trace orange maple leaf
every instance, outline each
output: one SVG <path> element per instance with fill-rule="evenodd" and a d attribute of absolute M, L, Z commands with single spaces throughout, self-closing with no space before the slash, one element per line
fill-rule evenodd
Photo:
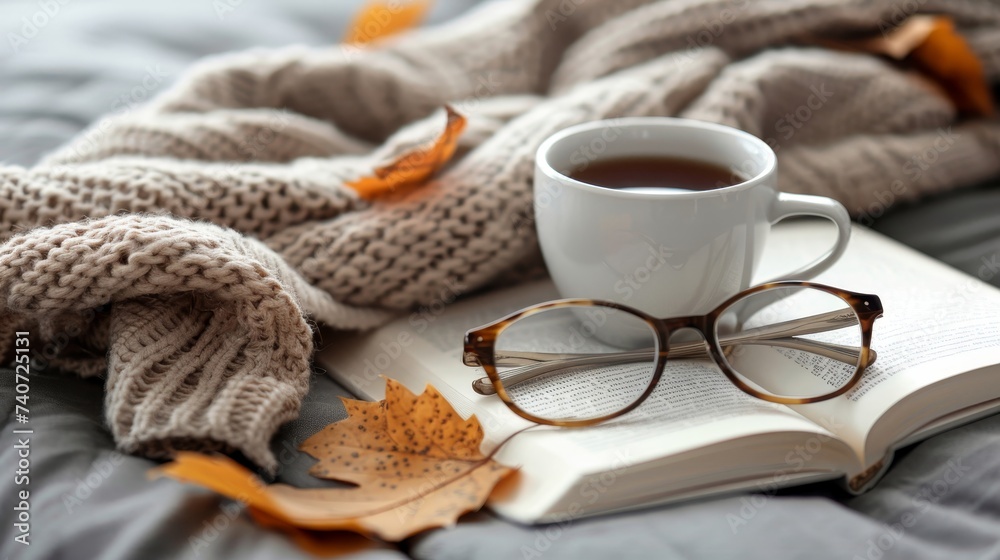
<path fill-rule="evenodd" d="M 411 188 L 422 185 L 436 172 L 448 162 L 455 153 L 458 139 L 466 124 L 466 118 L 446 104 L 447 122 L 442 132 L 430 146 L 419 147 L 402 155 L 389 164 L 376 168 L 373 175 L 363 177 L 346 185 L 355 190 L 362 198 L 369 199 L 401 189 Z"/>
<path fill-rule="evenodd" d="M 392 35 L 416 26 L 424 19 L 432 4 L 431 0 L 413 0 L 409 2 L 401 2 L 397 0 L 390 2 L 370 2 L 356 14 L 355 18 L 349 26 L 343 42 L 352 45 L 366 44 L 378 39 Z"/>
<path fill-rule="evenodd" d="M 479 450 L 483 437 L 482 427 L 474 416 L 464 420 L 430 384 L 419 397 L 396 381 L 387 379 L 385 401 L 374 402 L 343 399 L 349 417 L 330 425 L 305 441 L 301 449 L 320 460 L 309 472 L 315 476 L 356 484 L 356 488 L 299 489 L 285 484 L 267 485 L 245 468 L 225 457 L 180 452 L 174 461 L 155 469 L 153 473 L 200 485 L 247 504 L 253 516 L 268 525 L 288 530 L 300 545 L 305 539 L 312 550 L 325 550 L 323 543 L 310 537 L 309 531 L 350 531 L 394 542 L 428 529 L 454 524 L 462 514 L 480 509 L 496 485 L 514 470 L 499 464 Z"/>

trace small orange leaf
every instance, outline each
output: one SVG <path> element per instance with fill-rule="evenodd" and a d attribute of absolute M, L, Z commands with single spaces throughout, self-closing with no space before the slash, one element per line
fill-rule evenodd
<path fill-rule="evenodd" d="M 419 147 L 402 155 L 389 164 L 376 168 L 373 175 L 363 177 L 346 185 L 355 190 L 362 198 L 369 199 L 401 189 L 410 188 L 422 185 L 452 158 L 456 150 L 458 139 L 466 124 L 466 118 L 446 105 L 447 120 L 444 130 L 429 146 Z"/>
<path fill-rule="evenodd" d="M 264 485 L 254 474 L 228 458 L 181 452 L 174 461 L 156 469 L 153 473 L 202 485 L 228 497 L 245 502 L 256 519 L 287 532 L 307 549 L 329 550 L 329 536 L 315 531 L 350 531 L 391 541 L 401 540 L 427 529 L 454 524 L 462 514 L 480 509 L 497 483 L 513 472 L 478 450 L 484 435 L 477 418 L 463 419 L 431 385 L 418 397 L 394 380 L 387 380 L 385 400 L 376 403 L 343 399 L 349 417 L 326 427 L 303 443 L 302 449 L 320 461 L 309 470 L 312 475 L 355 484 L 356 488 L 299 489 L 283 484 Z"/>
<path fill-rule="evenodd" d="M 884 31 L 882 35 L 845 40 L 819 40 L 820 44 L 835 49 L 864 52 L 885 56 L 914 67 L 935 86 L 935 90 L 948 99 L 961 113 L 976 116 L 992 116 L 995 110 L 992 97 L 982 64 L 968 43 L 957 31 L 952 20 L 946 16 L 924 15 L 912 15 L 894 29 Z"/>
<path fill-rule="evenodd" d="M 432 4 L 431 0 L 412 0 L 408 2 L 401 2 L 397 0 L 388 2 L 370 2 L 356 14 L 343 40 L 344 43 L 355 45 L 367 44 L 375 40 L 395 34 L 417 26 L 424 19 Z"/>
<path fill-rule="evenodd" d="M 965 114 L 977 116 L 992 116 L 994 112 L 992 95 L 980 60 L 962 36 L 958 34 L 952 21 L 945 17 L 936 17 L 934 21 L 934 25 L 923 42 L 914 49 L 910 56 L 911 60 L 926 74 L 936 80 L 944 89 L 958 110 Z"/>

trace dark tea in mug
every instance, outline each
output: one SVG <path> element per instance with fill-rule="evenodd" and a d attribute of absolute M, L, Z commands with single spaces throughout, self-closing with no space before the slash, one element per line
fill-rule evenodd
<path fill-rule="evenodd" d="M 684 158 L 665 156 L 633 156 L 597 160 L 569 173 L 570 177 L 579 181 L 593 185 L 613 189 L 631 190 L 654 189 L 679 189 L 697 191 L 703 191 L 735 185 L 745 180 L 728 168 L 710 163 Z"/>

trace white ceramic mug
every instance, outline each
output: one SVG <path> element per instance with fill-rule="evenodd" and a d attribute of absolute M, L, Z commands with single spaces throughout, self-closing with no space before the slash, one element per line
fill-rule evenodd
<path fill-rule="evenodd" d="M 603 299 L 630 305 L 660 318 L 706 313 L 729 297 L 749 287 L 762 255 L 771 225 L 790 216 L 813 215 L 830 219 L 837 227 L 837 239 L 832 248 L 816 260 L 773 280 L 806 280 L 827 269 L 844 253 L 850 234 L 850 216 L 841 204 L 829 198 L 785 193 L 777 191 L 777 161 L 773 150 L 763 141 L 741 130 L 706 122 L 678 118 L 639 117 L 590 122 L 567 128 L 548 138 L 537 151 L 534 182 L 536 226 L 543 255 L 553 281 L 562 297 Z M 742 182 L 712 190 L 649 189 L 619 190 L 590 185 L 567 175 L 597 160 L 646 156 L 669 156 L 714 164 L 731 170 Z"/>

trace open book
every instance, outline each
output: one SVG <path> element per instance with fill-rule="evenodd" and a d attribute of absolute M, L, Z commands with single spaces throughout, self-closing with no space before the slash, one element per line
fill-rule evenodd
<path fill-rule="evenodd" d="M 519 522 L 555 521 L 737 490 L 766 491 L 795 484 L 840 478 L 851 492 L 862 492 L 875 483 L 891 462 L 894 450 L 946 429 L 1000 410 L 1000 290 L 951 268 L 868 229 L 855 227 L 847 252 L 833 268 L 815 281 L 880 296 L 886 313 L 875 324 L 872 346 L 879 355 L 856 388 L 842 396 L 815 404 L 787 406 L 761 401 L 740 391 L 707 361 L 704 368 L 668 365 L 652 395 L 634 411 L 606 423 L 586 428 L 537 427 L 515 436 L 495 458 L 522 471 L 516 487 L 489 502 L 495 512 Z M 429 306 L 369 334 L 325 336 L 331 342 L 319 352 L 317 363 L 362 398 L 382 399 L 385 375 L 399 380 L 416 392 L 432 383 L 462 415 L 476 414 L 487 431 L 486 450 L 515 431 L 531 424 L 508 410 L 498 397 L 477 394 L 471 385 L 485 373 L 462 365 L 464 332 L 531 304 L 559 298 L 552 283 L 543 281 L 485 294 L 447 306 Z M 776 226 L 769 240 L 760 277 L 770 277 L 808 259 L 829 243 L 827 225 L 806 219 Z"/>

